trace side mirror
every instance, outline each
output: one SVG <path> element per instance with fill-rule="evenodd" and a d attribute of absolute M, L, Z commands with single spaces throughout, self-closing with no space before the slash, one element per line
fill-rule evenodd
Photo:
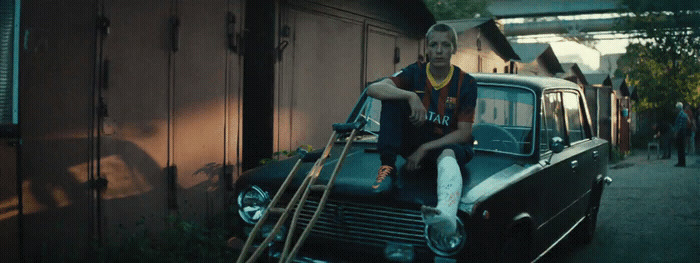
<path fill-rule="evenodd" d="M 562 138 L 558 137 L 553 137 L 549 142 L 549 147 L 551 151 L 552 149 L 553 154 L 551 154 L 549 158 L 546 162 L 546 164 L 550 164 L 552 158 L 554 154 L 562 152 L 564 148 L 564 142 Z"/>
<path fill-rule="evenodd" d="M 564 142 L 562 138 L 558 137 L 554 137 L 550 140 L 549 144 L 549 148 L 555 153 L 559 153 L 563 151 L 564 147 Z"/>

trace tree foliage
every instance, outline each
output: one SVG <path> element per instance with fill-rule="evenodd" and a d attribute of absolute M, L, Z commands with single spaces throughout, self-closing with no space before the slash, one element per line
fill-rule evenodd
<path fill-rule="evenodd" d="M 489 0 L 424 0 L 424 2 L 437 21 L 438 20 L 467 19 L 482 16 L 490 16 L 489 12 L 486 9 Z"/>
<path fill-rule="evenodd" d="M 637 35 L 642 41 L 627 46 L 627 53 L 618 60 L 618 70 L 617 74 L 626 75 L 629 81 L 636 89 L 639 100 L 635 106 L 637 111 L 656 110 L 663 112 L 662 116 L 672 114 L 675 103 L 679 101 L 697 106 L 700 102 L 700 6 L 696 1 L 670 0 L 653 1 L 647 0 L 626 0 L 622 1 L 633 14 L 624 21 L 621 31 Z"/>

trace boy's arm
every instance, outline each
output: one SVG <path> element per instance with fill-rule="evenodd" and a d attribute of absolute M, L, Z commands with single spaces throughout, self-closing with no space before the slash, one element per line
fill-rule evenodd
<path fill-rule="evenodd" d="M 419 97 L 415 94 L 416 93 L 401 89 L 389 78 L 384 78 L 383 80 L 370 84 L 367 89 L 367 94 L 371 97 L 381 100 L 404 100 L 408 101 L 414 97 Z"/>
<path fill-rule="evenodd" d="M 370 97 L 381 100 L 404 100 L 408 102 L 411 112 L 409 119 L 414 125 L 419 126 L 423 124 L 426 119 L 426 110 L 420 98 L 416 93 L 399 88 L 390 78 L 386 78 L 382 80 L 369 85 L 367 89 L 367 93 Z"/>

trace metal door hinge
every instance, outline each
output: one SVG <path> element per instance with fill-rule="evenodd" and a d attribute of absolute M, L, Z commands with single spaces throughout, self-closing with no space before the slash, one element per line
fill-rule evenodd
<path fill-rule="evenodd" d="M 167 184 L 167 201 L 168 209 L 173 210 L 178 210 L 177 193 L 177 168 L 174 164 L 165 168 L 166 172 Z"/>
<path fill-rule="evenodd" d="M 277 61 L 281 61 L 282 59 L 283 52 L 288 46 L 290 41 L 284 40 L 280 42 L 274 51 L 276 55 Z"/>
<path fill-rule="evenodd" d="M 104 101 L 104 97 L 99 97 L 98 106 L 98 113 L 99 117 L 109 117 L 108 110 L 106 103 Z"/>
<path fill-rule="evenodd" d="M 103 63 L 103 70 L 102 89 L 107 90 L 108 90 L 109 86 L 109 82 L 110 66 L 110 60 L 106 59 Z"/>
<path fill-rule="evenodd" d="M 102 177 L 99 177 L 91 181 L 91 187 L 100 191 L 105 191 L 103 190 L 107 189 L 108 184 L 108 180 L 107 179 Z"/>
<path fill-rule="evenodd" d="M 223 180 L 227 191 L 231 191 L 234 190 L 233 183 L 234 165 L 230 164 L 228 164 L 223 166 Z"/>
<path fill-rule="evenodd" d="M 180 21 L 178 17 L 174 16 L 170 19 L 171 29 L 171 41 L 172 47 L 171 47 L 173 52 L 177 52 L 179 50 L 180 44 Z"/>
<path fill-rule="evenodd" d="M 398 64 L 400 61 L 400 49 L 399 47 L 395 47 L 394 54 L 394 61 L 393 59 L 394 64 Z"/>
<path fill-rule="evenodd" d="M 227 15 L 227 27 L 226 25 L 227 35 L 228 47 L 231 52 L 235 53 L 239 52 L 240 40 L 240 34 L 237 34 L 235 29 L 236 19 L 235 15 L 231 12 L 228 12 Z"/>
<path fill-rule="evenodd" d="M 111 24 L 110 20 L 106 17 L 101 15 L 102 16 L 98 16 L 97 21 L 97 26 L 100 31 L 105 35 L 108 35 L 110 32 L 110 24 Z"/>

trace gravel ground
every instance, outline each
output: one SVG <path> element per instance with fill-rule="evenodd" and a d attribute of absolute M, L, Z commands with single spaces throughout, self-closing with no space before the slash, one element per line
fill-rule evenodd
<path fill-rule="evenodd" d="M 674 154 L 671 159 L 659 160 L 652 156 L 648 161 L 646 149 L 635 150 L 622 162 L 610 165 L 608 174 L 614 181 L 604 190 L 598 220 L 596 236 L 590 244 L 583 246 L 576 246 L 567 241 L 563 242 L 554 249 L 540 262 L 700 262 L 700 155 L 688 155 L 686 160 L 688 167 L 673 167 L 677 160 Z"/>

